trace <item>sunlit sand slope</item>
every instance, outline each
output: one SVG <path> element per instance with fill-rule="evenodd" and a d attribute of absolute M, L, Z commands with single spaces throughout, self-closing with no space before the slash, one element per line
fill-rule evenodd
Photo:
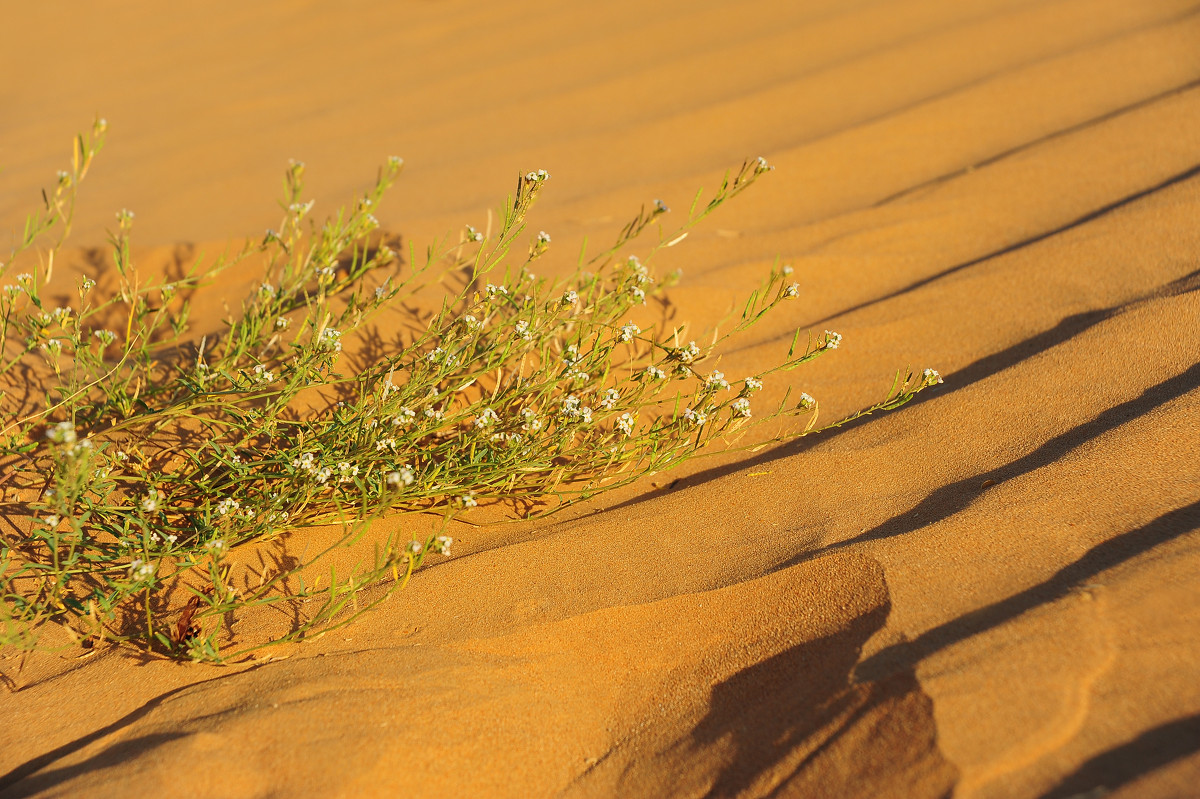
<path fill-rule="evenodd" d="M 111 651 L 77 661 L 78 651 L 0 663 L 22 688 L 0 696 L 0 796 L 622 796 L 1173 797 L 1194 794 L 1200 772 L 1200 5 L 1168 0 L 957 0 L 451 3 L 208 3 L 187 11 L 142 1 L 103 11 L 55 2 L 4 5 L 10 40 L 0 52 L 0 219 L 11 228 L 58 166 L 68 135 L 104 113 L 112 138 L 84 192 L 78 243 L 97 245 L 114 209 L 135 208 L 143 245 L 230 241 L 276 223 L 279 174 L 289 156 L 306 160 L 320 210 L 348 201 L 392 152 L 408 159 L 406 177 L 379 217 L 415 243 L 468 223 L 482 225 L 518 171 L 546 167 L 553 175 L 532 225 L 551 232 L 564 269 L 584 237 L 606 242 L 639 204 L 659 197 L 678 209 L 745 156 L 766 155 L 778 171 L 669 255 L 686 279 L 671 295 L 683 319 L 716 321 L 778 255 L 795 266 L 803 295 L 721 360 L 727 375 L 753 374 L 785 350 L 796 325 L 843 333 L 843 347 L 794 377 L 833 417 L 879 398 L 896 367 L 938 367 L 946 383 L 901 411 L 779 449 L 714 459 L 546 524 L 459 529 L 457 557 L 424 571 L 380 612 L 278 659 L 219 668 L 172 664 Z"/>

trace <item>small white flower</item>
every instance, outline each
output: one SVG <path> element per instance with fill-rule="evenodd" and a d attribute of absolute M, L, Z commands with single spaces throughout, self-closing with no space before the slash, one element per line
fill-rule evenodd
<path fill-rule="evenodd" d="M 472 508 L 477 506 L 477 501 L 475 498 L 474 492 L 469 492 L 468 494 L 461 496 L 460 501 L 463 508 Z"/>
<path fill-rule="evenodd" d="M 141 501 L 141 506 L 144 511 L 148 513 L 153 513 L 158 509 L 159 503 L 159 494 L 155 489 L 151 489 L 150 493 Z"/>
<path fill-rule="evenodd" d="M 490 408 L 486 408 L 474 419 L 474 426 L 481 429 L 489 426 L 499 421 L 497 414 Z"/>
<path fill-rule="evenodd" d="M 467 240 L 473 242 L 482 242 L 484 238 L 483 233 L 479 231 L 471 225 L 466 225 L 467 235 Z"/>
<path fill-rule="evenodd" d="M 632 435 L 635 422 L 635 417 L 629 413 L 623 413 L 615 422 L 616 428 L 626 437 Z"/>
<path fill-rule="evenodd" d="M 735 400 L 731 403 L 731 408 L 734 414 L 743 417 L 751 417 L 751 410 L 749 400 L 743 397 Z"/>
<path fill-rule="evenodd" d="M 937 371 L 930 368 L 928 368 L 923 371 L 922 376 L 923 381 L 926 386 L 930 386 L 943 383 L 943 379 Z"/>
<path fill-rule="evenodd" d="M 808 409 L 815 406 L 816 402 L 814 398 L 806 392 L 803 392 L 800 396 L 798 406 L 802 409 Z"/>
<path fill-rule="evenodd" d="M 842 338 L 841 334 L 827 330 L 825 332 L 826 339 L 824 345 L 825 349 L 835 349 L 840 345 Z"/>
<path fill-rule="evenodd" d="M 47 527 L 53 530 L 57 528 L 61 522 L 61 517 L 56 514 L 51 514 L 44 518 L 43 520 Z"/>
<path fill-rule="evenodd" d="M 437 536 L 432 543 L 429 550 L 434 553 L 449 557 L 451 555 L 450 548 L 453 542 L 452 538 L 448 536 Z"/>
<path fill-rule="evenodd" d="M 686 347 L 676 351 L 675 355 L 683 364 L 689 364 L 695 361 L 700 356 L 701 351 L 695 341 L 691 341 Z"/>
<path fill-rule="evenodd" d="M 337 468 L 339 479 L 339 483 L 343 483 L 350 482 L 359 472 L 358 466 L 345 461 L 338 463 Z"/>
<path fill-rule="evenodd" d="M 763 386 L 761 379 L 754 377 L 748 377 L 743 380 L 744 385 L 743 392 L 748 394 L 761 390 Z"/>
<path fill-rule="evenodd" d="M 705 380 L 706 387 L 720 389 L 728 389 L 730 385 L 721 371 L 714 370 Z"/>
<path fill-rule="evenodd" d="M 340 352 L 342 348 L 341 338 L 342 334 L 341 332 L 332 328 L 325 328 L 320 333 L 317 344 L 319 349 L 336 352 Z"/>
<path fill-rule="evenodd" d="M 781 274 L 785 276 L 791 275 L 794 271 L 794 268 L 789 264 L 785 264 L 781 269 Z"/>
<path fill-rule="evenodd" d="M 277 292 L 274 286 L 267 282 L 263 282 L 259 288 L 259 292 L 269 297 L 273 297 L 276 296 Z"/>
<path fill-rule="evenodd" d="M 531 340 L 532 335 L 529 329 L 529 322 L 525 320 L 518 320 L 514 326 L 515 331 L 520 338 L 527 341 Z"/>
<path fill-rule="evenodd" d="M 397 411 L 397 415 L 392 420 L 393 426 L 410 426 L 415 418 L 415 412 L 407 407 L 402 407 Z"/>
<path fill-rule="evenodd" d="M 707 423 L 707 414 L 702 411 L 698 411 L 689 407 L 684 410 L 683 417 L 694 427 L 700 427 Z"/>
<path fill-rule="evenodd" d="M 654 365 L 650 365 L 645 369 L 645 374 L 648 379 L 662 380 L 667 378 L 667 373 L 660 368 Z"/>
<path fill-rule="evenodd" d="M 205 543 L 204 548 L 214 559 L 220 559 L 228 550 L 228 545 L 225 539 L 221 538 L 215 538 Z"/>
<path fill-rule="evenodd" d="M 786 299 L 794 298 L 798 296 L 800 287 L 798 283 L 792 283 L 785 288 L 782 293 L 782 297 Z"/>
<path fill-rule="evenodd" d="M 420 553 L 423 547 L 421 543 L 415 540 L 407 542 L 405 549 L 406 553 L 411 556 L 414 556 Z"/>
<path fill-rule="evenodd" d="M 115 333 L 106 329 L 102 329 L 93 331 L 93 336 L 100 342 L 103 347 L 106 347 L 110 345 L 115 341 L 117 337 Z"/>
<path fill-rule="evenodd" d="M 409 486 L 413 484 L 415 480 L 415 472 L 410 466 L 406 465 L 399 469 L 391 472 L 387 475 L 386 480 L 387 484 L 392 487 Z"/>
<path fill-rule="evenodd" d="M 463 317 L 463 321 L 468 331 L 472 331 L 476 330 L 481 326 L 477 318 L 472 315 L 468 314 Z"/>
<path fill-rule="evenodd" d="M 539 170 L 532 172 L 526 174 L 525 179 L 530 182 L 540 183 L 550 178 L 550 174 L 543 169 L 539 169 Z"/>
<path fill-rule="evenodd" d="M 606 410 L 611 410 L 620 399 L 620 393 L 615 389 L 611 388 L 606 390 L 602 398 L 598 404 L 601 409 Z"/>
<path fill-rule="evenodd" d="M 631 293 L 635 299 L 643 304 L 646 302 L 646 295 L 644 290 L 638 286 L 633 286 L 629 288 Z"/>
<path fill-rule="evenodd" d="M 376 441 L 376 446 L 375 444 L 376 451 L 394 450 L 398 444 L 393 438 L 384 438 Z"/>
<path fill-rule="evenodd" d="M 636 336 L 641 333 L 641 329 L 631 321 L 621 327 L 620 330 L 619 340 L 622 342 L 629 342 Z"/>
<path fill-rule="evenodd" d="M 47 429 L 46 436 L 51 442 L 58 443 L 73 444 L 77 439 L 77 435 L 74 424 L 69 421 L 62 421 Z"/>
<path fill-rule="evenodd" d="M 241 506 L 238 500 L 231 498 L 225 498 L 218 503 L 216 507 L 217 513 L 222 516 L 226 516 L 241 508 Z"/>
<path fill-rule="evenodd" d="M 774 166 L 769 164 L 766 159 L 761 156 L 757 158 L 754 168 L 756 174 L 760 174 L 769 171 L 774 170 Z"/>
<path fill-rule="evenodd" d="M 426 360 L 435 364 L 442 360 L 445 353 L 444 349 L 441 346 L 437 347 L 426 355 Z"/>
<path fill-rule="evenodd" d="M 525 432 L 535 432 L 541 429 L 542 425 L 542 421 L 537 415 L 536 411 L 530 408 L 525 408 L 520 412 L 524 420 L 522 427 Z"/>
<path fill-rule="evenodd" d="M 273 372 L 267 369 L 261 364 L 256 364 L 254 371 L 254 381 L 259 384 L 269 384 L 275 380 L 275 376 Z"/>
<path fill-rule="evenodd" d="M 508 293 L 506 287 L 502 285 L 498 286 L 490 283 L 488 283 L 485 288 L 486 297 L 493 298 L 499 295 L 507 295 Z"/>
<path fill-rule="evenodd" d="M 316 471 L 315 476 L 317 482 L 323 485 L 333 476 L 333 470 L 327 466 L 322 466 Z"/>
<path fill-rule="evenodd" d="M 152 577 L 155 571 L 155 565 L 138 558 L 134 558 L 127 567 L 129 578 L 139 582 L 148 580 Z"/>
<path fill-rule="evenodd" d="M 578 301 L 578 293 L 574 290 L 566 290 L 561 298 L 561 304 L 565 306 L 575 305 Z"/>
<path fill-rule="evenodd" d="M 543 230 L 538 233 L 537 238 L 537 244 L 542 246 L 551 244 L 551 237 L 547 232 Z"/>

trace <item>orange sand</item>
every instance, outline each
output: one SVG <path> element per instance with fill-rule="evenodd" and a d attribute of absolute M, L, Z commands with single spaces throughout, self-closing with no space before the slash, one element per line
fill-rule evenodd
<path fill-rule="evenodd" d="M 1200 788 L 1200 10 L 1185 0 L 837 0 L 709 2 L 255 2 L 80 4 L 7 2 L 0 60 L 0 222 L 12 228 L 64 160 L 67 138 L 100 111 L 111 123 L 110 143 L 85 186 L 76 243 L 99 244 L 113 210 L 134 208 L 141 244 L 229 241 L 276 224 L 279 177 L 289 156 L 307 161 L 318 212 L 348 201 L 390 153 L 409 163 L 380 220 L 419 244 L 468 222 L 481 227 L 518 172 L 545 167 L 553 176 L 531 225 L 550 231 L 564 265 L 582 240 L 607 241 L 637 205 L 658 197 L 679 208 L 745 156 L 766 155 L 779 170 L 669 254 L 688 276 L 672 296 L 686 319 L 714 321 L 778 255 L 795 264 L 803 296 L 721 361 L 726 374 L 749 374 L 779 356 L 796 324 L 844 333 L 843 348 L 794 377 L 833 417 L 879 398 L 896 366 L 939 367 L 947 383 L 901 411 L 791 447 L 695 462 L 673 488 L 644 484 L 547 523 L 459 529 L 455 558 L 421 572 L 407 590 L 355 626 L 286 652 L 290 658 L 221 668 L 145 660 L 117 651 L 34 656 L 0 700 L 0 796 L 617 796 L 1178 797 Z"/>

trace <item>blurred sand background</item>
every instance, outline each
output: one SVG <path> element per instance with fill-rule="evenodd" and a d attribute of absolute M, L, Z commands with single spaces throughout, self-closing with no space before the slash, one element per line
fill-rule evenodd
<path fill-rule="evenodd" d="M 783 449 L 706 460 L 543 523 L 458 529 L 455 558 L 420 572 L 408 589 L 358 624 L 266 661 L 220 668 L 70 651 L 31 659 L 15 692 L 0 692 L 0 796 L 421 796 L 1194 797 L 1200 772 L 1200 4 L 1176 0 L 863 0 L 398 2 L 4 3 L 0 76 L 0 225 L 14 229 L 97 113 L 110 121 L 109 143 L 83 188 L 75 245 L 99 245 L 116 209 L 132 208 L 148 259 L 192 247 L 211 250 L 274 225 L 286 159 L 305 160 L 318 215 L 354 198 L 389 154 L 404 156 L 407 171 L 378 217 L 417 245 L 487 218 L 521 172 L 545 167 L 552 175 L 531 224 L 552 234 L 564 269 L 584 237 L 605 242 L 640 205 L 659 197 L 678 209 L 746 157 L 766 155 L 779 169 L 669 253 L 686 278 L 671 295 L 685 318 L 714 321 L 780 257 L 795 266 L 803 295 L 720 361 L 727 375 L 748 375 L 782 354 L 796 325 L 842 332 L 842 348 L 793 377 L 833 418 L 880 398 L 897 367 L 938 367 L 946 383 L 903 410 Z"/>

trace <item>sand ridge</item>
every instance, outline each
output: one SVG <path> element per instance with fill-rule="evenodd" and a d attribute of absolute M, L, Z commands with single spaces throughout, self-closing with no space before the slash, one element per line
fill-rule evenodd
<path fill-rule="evenodd" d="M 684 319 L 712 322 L 779 257 L 795 265 L 802 298 L 721 357 L 726 374 L 751 374 L 779 356 L 796 325 L 842 332 L 843 348 L 795 375 L 831 418 L 878 398 L 896 367 L 939 367 L 947 383 L 901 411 L 777 449 L 713 457 L 546 522 L 456 528 L 456 552 L 360 623 L 269 660 L 218 668 L 75 650 L 30 659 L 16 693 L 0 691 L 0 796 L 216 795 L 621 796 L 1187 796 L 1200 772 L 1200 582 L 1200 345 L 1200 7 L 1184 0 L 926 0 L 566 5 L 532 0 L 486 6 L 461 1 L 383 4 L 356 0 L 332 10 L 283 2 L 162 10 L 148 1 L 79 11 L 62 24 L 59 3 L 9 5 L 26 33 L 0 54 L 4 74 L 23 76 L 0 89 L 0 219 L 10 228 L 59 165 L 66 137 L 99 110 L 111 120 L 111 141 L 84 190 L 78 244 L 98 246 L 114 209 L 132 207 L 151 264 L 255 234 L 278 221 L 272 201 L 287 157 L 306 159 L 319 212 L 351 198 L 387 154 L 403 154 L 409 166 L 380 220 L 415 243 L 484 219 L 518 171 L 545 166 L 553 175 L 532 224 L 552 232 L 565 270 L 583 237 L 604 242 L 639 205 L 659 196 L 678 210 L 743 157 L 766 154 L 779 170 L 662 260 L 686 271 L 671 299 Z"/>

